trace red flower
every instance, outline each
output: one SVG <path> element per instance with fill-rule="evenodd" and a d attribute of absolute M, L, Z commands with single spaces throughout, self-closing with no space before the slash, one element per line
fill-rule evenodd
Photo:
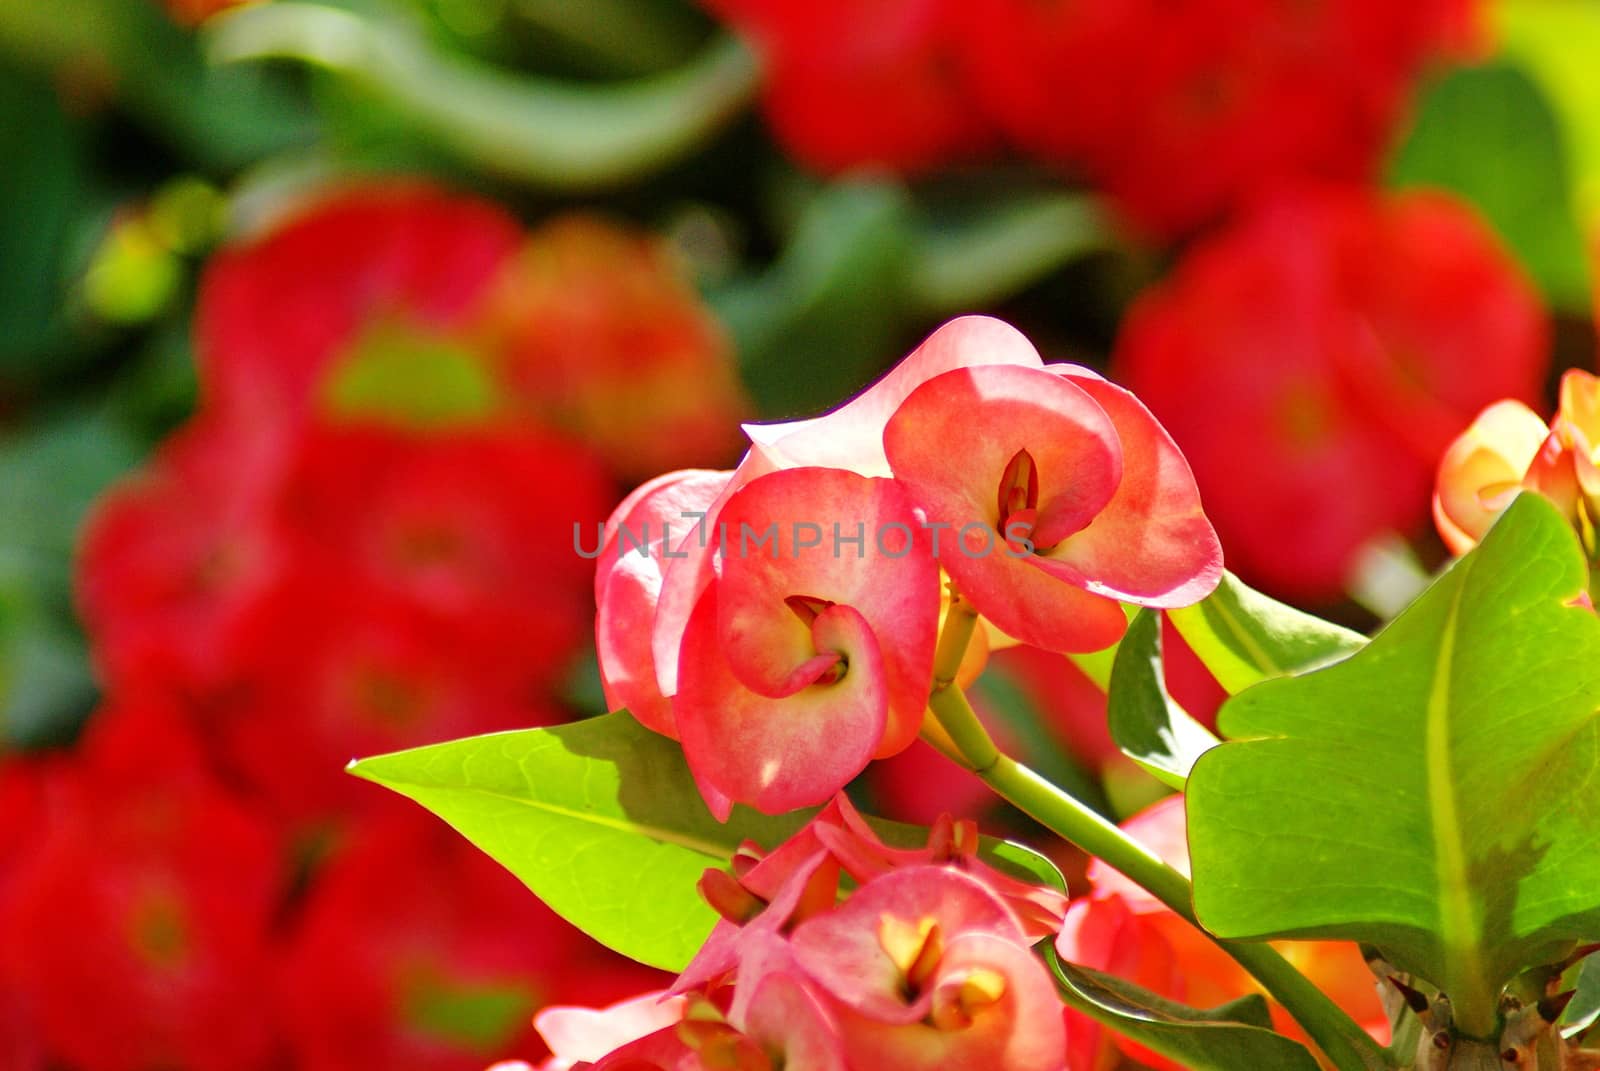
<path fill-rule="evenodd" d="M 543 1051 L 531 1024 L 533 1012 L 549 1002 L 606 1002 L 661 982 L 661 976 L 606 952 L 554 915 L 512 877 L 447 827 L 405 805 L 359 830 L 319 878 L 291 939 L 279 979 L 279 991 L 296 1067 L 308 1071 L 343 1071 L 358 1067 L 380 1067 L 388 1071 L 478 1071 L 494 1059 Z"/>
<path fill-rule="evenodd" d="M 1307 190 L 1269 200 L 1226 232 L 1194 248 L 1171 278 L 1141 298 L 1126 322 L 1115 357 L 1120 375 L 1155 411 L 1186 453 L 1234 569 L 1263 584 L 1301 598 L 1329 598 L 1341 593 L 1355 554 L 1367 540 L 1389 531 L 1413 532 L 1426 516 L 1434 467 L 1445 446 L 1484 404 L 1502 397 L 1532 398 L 1539 390 L 1547 360 L 1547 322 L 1530 285 L 1474 215 L 1443 195 L 1413 194 L 1382 200 L 1353 191 Z"/>
<path fill-rule="evenodd" d="M 582 214 L 556 218 L 530 233 L 518 253 L 504 265 L 485 296 L 481 318 L 472 335 L 521 412 L 588 442 L 620 476 L 637 479 L 688 465 L 733 461 L 741 444 L 737 426 L 750 410 L 734 370 L 732 341 L 699 298 L 668 246 L 656 237 Z"/>
<path fill-rule="evenodd" d="M 1467 38 L 1473 0 L 1429 0 L 1399 4 L 1378 0 L 1307 4 L 1276 0 L 1133 0 L 1069 4 L 1000 0 L 996 3 L 954 5 L 966 17 L 964 58 L 977 95 L 1010 137 L 1025 151 L 1085 175 L 1112 195 L 1132 221 L 1158 235 L 1172 235 L 1212 221 L 1287 180 L 1318 178 L 1361 181 L 1371 177 L 1390 141 L 1414 82 L 1429 58 Z"/>
<path fill-rule="evenodd" d="M 574 524 L 592 525 L 604 510 L 608 484 L 583 452 L 539 434 L 511 431 L 433 434 L 353 427 L 309 429 L 275 506 L 274 526 L 282 535 L 294 573 L 254 600 L 227 668 L 226 683 L 201 711 L 223 764 L 288 818 L 302 820 L 340 815 L 386 797 L 342 773 L 349 759 L 483 732 L 553 723 L 562 717 L 552 696 L 582 640 L 590 595 L 589 564 L 571 548 Z"/>
<path fill-rule="evenodd" d="M 176 1066 L 233 1071 L 277 1066 L 273 1025 L 258 992 L 268 972 L 271 923 L 285 877 L 280 842 L 271 828 L 216 785 L 180 720 L 166 707 L 127 701 L 98 714 L 76 767 L 64 773 L 44 838 L 15 873 L 0 922 L 0 955 L 39 1036 L 54 1059 L 88 1071 L 147 1071 Z"/>
<path fill-rule="evenodd" d="M 517 222 L 492 203 L 453 195 L 422 182 L 390 182 L 352 187 L 301 207 L 292 218 L 251 241 L 226 250 L 212 260 L 203 278 L 196 316 L 196 344 L 204 407 L 224 417 L 260 421 L 287 433 L 322 399 L 331 367 L 376 332 L 396 332 L 420 339 L 442 339 L 459 329 L 476 309 L 493 277 L 511 256 L 522 238 Z"/>
<path fill-rule="evenodd" d="M 960 76 L 959 52 L 963 46 L 955 16 L 960 5 L 946 0 L 857 0 L 845 3 L 811 3 L 804 0 L 705 0 L 703 5 L 750 37 L 766 63 L 765 107 L 775 134 L 789 152 L 808 166 L 831 173 L 869 164 L 904 171 L 921 171 L 955 159 L 976 156 L 991 147 L 992 135 Z"/>
<path fill-rule="evenodd" d="M 286 464 L 276 444 L 244 427 L 200 417 L 162 445 L 153 462 L 112 489 L 97 504 L 85 530 L 76 575 L 78 605 L 94 641 L 94 655 L 103 681 L 121 688 L 156 685 L 192 692 L 216 688 L 236 656 L 242 617 L 290 568 L 281 536 L 270 517 Z"/>
<path fill-rule="evenodd" d="M 216 413 L 289 436 L 307 416 L 363 416 L 409 426 L 514 421 L 556 428 L 592 445 L 616 472 L 632 477 L 686 464 L 725 460 L 738 444 L 736 425 L 748 409 L 735 373 L 731 343 L 660 239 L 583 215 L 558 217 L 525 237 L 516 222 L 491 203 L 453 195 L 421 182 L 390 182 L 354 187 L 303 206 L 289 221 L 217 257 L 206 273 L 196 318 L 204 405 Z"/>

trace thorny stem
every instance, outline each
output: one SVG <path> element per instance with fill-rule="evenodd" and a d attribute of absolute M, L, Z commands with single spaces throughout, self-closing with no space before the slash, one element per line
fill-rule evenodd
<path fill-rule="evenodd" d="M 1190 880 L 1111 822 L 1046 779 L 1000 752 L 955 681 L 955 673 L 976 623 L 976 611 L 955 592 L 936 651 L 934 683 L 928 704 L 941 730 L 959 752 L 961 761 L 1003 798 L 1088 854 L 1101 858 L 1205 933 L 1194 915 Z M 1382 1048 L 1336 1004 L 1268 944 L 1224 941 L 1210 938 L 1253 976 L 1300 1024 L 1340 1071 L 1377 1071 L 1395 1066 Z"/>

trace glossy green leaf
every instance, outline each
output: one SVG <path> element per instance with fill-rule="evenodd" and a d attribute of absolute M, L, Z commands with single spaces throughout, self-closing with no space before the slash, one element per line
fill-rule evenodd
<path fill-rule="evenodd" d="M 1587 569 L 1576 537 L 1554 506 L 1538 496 L 1522 495 L 1479 545 L 1359 652 L 1319 672 L 1263 683 L 1225 704 L 1219 720 L 1228 742 L 1202 756 L 1188 779 L 1188 811 L 1196 910 L 1204 926 L 1225 938 L 1324 937 L 1369 941 L 1390 961 L 1450 993 L 1458 1025 L 1470 1036 L 1491 1036 L 1500 988 L 1521 969 L 1561 958 L 1572 942 L 1600 932 L 1600 721 L 1600 618 L 1569 603 L 1587 587 Z"/>
<path fill-rule="evenodd" d="M 1293 674 L 1342 658 L 1364 645 L 1366 637 L 1279 602 L 1250 588 L 1232 574 L 1227 572 L 1216 591 L 1196 605 L 1167 611 L 1170 620 L 1207 668 L 1231 695 L 1261 681 Z"/>
<path fill-rule="evenodd" d="M 1102 1025 L 1194 1071 L 1243 1071 L 1247 1069 L 1270 1069 L 1274 1071 L 1317 1071 L 1318 1063 L 1305 1046 L 1273 1031 L 1266 1003 L 1257 993 L 1209 1010 L 1198 1010 L 1166 999 L 1121 978 L 1060 961 L 1052 948 L 1045 953 L 1066 1003 Z"/>
<path fill-rule="evenodd" d="M 1119 645 L 1112 673 L 1107 705 L 1110 735 L 1119 748 L 1148 772 L 1166 784 L 1181 791 L 1195 761 L 1218 742 L 1215 736 L 1186 712 L 1166 690 L 1162 658 L 1160 614 L 1144 608 L 1135 616 Z"/>
<path fill-rule="evenodd" d="M 350 771 L 397 791 L 434 812 L 511 871 L 553 909 L 603 943 L 647 964 L 680 971 L 700 947 L 716 919 L 695 886 L 705 868 L 726 866 L 734 849 L 746 838 L 771 848 L 804 823 L 806 813 L 771 818 L 739 806 L 726 826 L 707 812 L 676 743 L 643 728 L 626 712 L 618 712 L 562 726 L 485 735 L 357 761 Z"/>
<path fill-rule="evenodd" d="M 1456 192 L 1478 208 L 1522 262 L 1549 299 L 1563 308 L 1586 311 L 1591 303 L 1588 264 L 1576 217 L 1569 154 L 1553 107 L 1532 79 L 1517 66 L 1499 63 L 1455 71 L 1435 84 L 1421 101 L 1414 127 L 1393 160 L 1388 180 L 1396 187 L 1435 187 Z"/>

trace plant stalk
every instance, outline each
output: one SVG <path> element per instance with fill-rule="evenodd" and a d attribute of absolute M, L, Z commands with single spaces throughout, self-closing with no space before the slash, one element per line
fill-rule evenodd
<path fill-rule="evenodd" d="M 969 604 L 955 594 L 935 656 L 935 681 L 928 705 L 946 736 L 954 743 L 966 764 L 1000 796 L 1082 850 L 1101 859 L 1154 895 L 1173 911 L 1205 933 L 1193 912 L 1191 880 L 1108 820 L 1027 767 L 1000 752 L 981 723 L 962 690 L 954 685 L 954 673 L 977 616 Z M 1335 1003 L 1268 944 L 1224 941 L 1210 938 L 1254 976 L 1264 989 L 1296 1019 L 1339 1071 L 1379 1071 L 1395 1067 L 1383 1049 Z"/>

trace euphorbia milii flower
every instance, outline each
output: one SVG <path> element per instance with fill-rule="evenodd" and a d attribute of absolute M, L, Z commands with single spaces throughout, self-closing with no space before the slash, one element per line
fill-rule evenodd
<path fill-rule="evenodd" d="M 1592 558 L 1596 557 L 1596 525 L 1600 516 L 1600 378 L 1575 368 L 1562 375 L 1558 410 L 1549 427 L 1522 403 L 1507 399 L 1487 407 L 1441 458 L 1434 501 L 1434 517 L 1442 538 L 1453 552 L 1463 555 L 1475 545 L 1520 490 L 1532 490 L 1550 499 L 1568 515 Z"/>
<path fill-rule="evenodd" d="M 883 448 L 884 424 L 905 398 L 925 380 L 952 369 L 988 364 L 1043 365 L 1035 348 L 1014 328 L 990 317 L 965 316 L 943 325 L 877 382 L 844 405 L 822 416 L 796 421 L 745 426 L 752 447 L 702 521 L 679 546 L 683 558 L 670 563 L 663 577 L 652 625 L 652 651 L 660 693 L 670 697 L 678 691 L 678 654 L 690 613 L 713 576 L 716 545 L 711 533 L 718 531 L 723 504 L 745 484 L 774 471 L 804 467 L 838 468 L 873 478 L 892 475 Z"/>
<path fill-rule="evenodd" d="M 771 473 L 744 486 L 723 504 L 718 523 L 719 574 L 701 596 L 683 634 L 673 715 L 690 767 L 714 812 L 725 817 L 733 801 L 745 802 L 771 814 L 825 801 L 873 759 L 903 750 L 918 734 L 931 680 L 939 597 L 937 569 L 912 504 L 899 484 L 839 470 L 806 468 Z"/>
<path fill-rule="evenodd" d="M 936 555 L 963 595 L 1000 630 L 1021 641 L 1055 651 L 1090 651 L 1114 644 L 1126 626 L 1119 600 L 1165 607 L 1197 602 L 1213 589 L 1221 576 L 1221 553 L 1186 464 L 1166 433 L 1131 395 L 1085 370 L 1066 366 L 1050 368 L 987 366 L 958 369 L 932 378 L 911 392 L 885 425 L 884 448 L 893 471 L 927 512 L 930 524 L 948 529 Z"/>
<path fill-rule="evenodd" d="M 491 283 L 470 337 L 486 350 L 489 365 L 504 384 L 514 408 L 539 421 L 567 430 L 596 449 L 615 472 L 625 477 L 646 476 L 687 465 L 732 462 L 742 445 L 736 426 L 750 411 L 735 370 L 731 339 L 696 293 L 687 273 L 663 238 L 589 215 L 574 214 L 554 218 L 533 231 Z"/>
<path fill-rule="evenodd" d="M 802 923 L 791 938 L 795 958 L 824 995 L 837 1021 L 853 1066 L 892 1068 L 902 1071 L 986 1067 L 1001 1071 L 1056 1071 L 1064 1067 L 1065 1040 L 1059 1000 L 1047 970 L 1033 952 L 1014 914 L 978 879 L 945 866 L 912 866 L 891 871 L 861 887 L 837 910 Z"/>
<path fill-rule="evenodd" d="M 274 964 L 270 927 L 287 879 L 281 833 L 231 794 L 209 769 L 179 710 L 154 697 L 125 695 L 97 713 L 73 761 L 51 771 L 30 848 L 0 865 L 15 866 L 0 900 L 0 1020 L 13 993 L 50 1065 L 94 1071 L 147 1071 L 161 1066 L 205 1071 L 256 1071 L 280 1066 L 270 1002 L 260 998 Z"/>

